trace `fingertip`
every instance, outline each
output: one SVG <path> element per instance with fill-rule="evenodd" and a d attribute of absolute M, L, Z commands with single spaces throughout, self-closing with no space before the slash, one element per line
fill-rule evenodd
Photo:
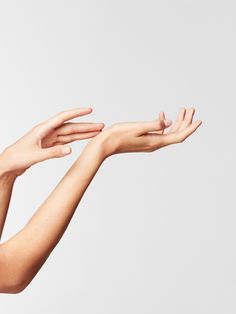
<path fill-rule="evenodd" d="M 195 108 L 194 107 L 190 107 L 190 110 L 194 113 L 195 112 Z"/>
<path fill-rule="evenodd" d="M 159 114 L 159 119 L 161 120 L 165 120 L 165 115 L 164 111 L 161 111 Z"/>
<path fill-rule="evenodd" d="M 187 109 L 185 107 L 181 107 L 178 112 L 178 118 L 179 120 L 183 120 L 185 116 Z"/>
<path fill-rule="evenodd" d="M 94 110 L 93 109 L 92 107 L 84 107 L 82 108 L 77 108 L 77 110 L 81 110 L 81 109 L 85 111 L 86 112 L 90 113 Z"/>
<path fill-rule="evenodd" d="M 97 130 L 102 130 L 105 126 L 105 124 L 103 123 L 97 123 L 94 125 L 96 131 Z"/>
<path fill-rule="evenodd" d="M 89 111 L 92 110 L 92 107 L 73 107 L 75 108 L 64 110 L 66 111 L 62 111 L 63 113 L 66 112 L 81 111 L 81 110 L 85 111 Z"/>
<path fill-rule="evenodd" d="M 195 122 L 199 125 L 201 125 L 203 123 L 202 120 L 198 120 Z"/>
<path fill-rule="evenodd" d="M 170 120 L 166 120 L 168 119 L 164 120 L 164 123 L 166 127 L 169 127 L 172 123 L 172 121 Z"/>

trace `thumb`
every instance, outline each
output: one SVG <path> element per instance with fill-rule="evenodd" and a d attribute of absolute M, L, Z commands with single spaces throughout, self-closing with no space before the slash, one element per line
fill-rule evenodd
<path fill-rule="evenodd" d="M 149 132 L 153 132 L 162 130 L 163 129 L 168 128 L 172 123 L 172 121 L 167 119 L 162 120 L 158 119 L 159 120 L 156 120 L 148 122 L 143 122 L 141 127 L 140 130 L 142 134 Z"/>
<path fill-rule="evenodd" d="M 58 145 L 48 148 L 42 149 L 40 153 L 39 159 L 41 159 L 38 161 L 43 161 L 48 159 L 57 158 L 63 157 L 70 154 L 72 150 L 70 146 L 64 145 Z"/>
<path fill-rule="evenodd" d="M 172 121 L 167 119 L 163 119 L 165 120 L 161 120 L 161 123 L 160 128 L 168 128 L 172 123 Z"/>

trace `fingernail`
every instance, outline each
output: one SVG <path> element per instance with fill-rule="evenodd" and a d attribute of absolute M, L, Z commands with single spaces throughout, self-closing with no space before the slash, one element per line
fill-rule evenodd
<path fill-rule="evenodd" d="M 71 148 L 69 146 L 65 146 L 61 148 L 62 153 L 65 154 L 65 155 L 70 153 L 71 152 Z"/>
<path fill-rule="evenodd" d="M 164 120 L 166 126 L 170 126 L 172 123 L 172 121 L 170 120 Z"/>

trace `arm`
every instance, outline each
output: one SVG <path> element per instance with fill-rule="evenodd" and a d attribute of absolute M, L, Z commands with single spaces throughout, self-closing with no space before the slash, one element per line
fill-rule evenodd
<path fill-rule="evenodd" d="M 63 157 L 71 153 L 71 148 L 67 144 L 78 140 L 87 139 L 96 136 L 105 125 L 102 123 L 77 123 L 67 122 L 67 121 L 83 115 L 86 115 L 92 112 L 92 108 L 78 108 L 60 113 L 45 121 L 35 126 L 25 135 L 16 142 L 4 150 L 0 156 L 0 239 L 2 233 L 6 218 L 11 197 L 13 186 L 16 178 L 23 174 L 26 170 L 36 163 L 52 158 L 58 158 Z"/>
<path fill-rule="evenodd" d="M 65 231 L 85 191 L 104 160 L 111 155 L 126 152 L 151 152 L 168 145 L 181 142 L 193 133 L 200 126 L 201 121 L 192 122 L 194 111 L 185 111 L 183 116 L 183 109 L 173 127 L 168 133 L 164 133 L 164 129 L 170 126 L 171 122 L 164 119 L 164 113 L 161 114 L 159 120 L 147 122 L 118 123 L 105 130 L 95 137 L 88 143 L 80 156 L 54 190 L 23 229 L 12 238 L 0 246 L 0 292 L 16 293 L 22 291 L 30 282 L 44 263 L 51 252 L 58 242 Z"/>
<path fill-rule="evenodd" d="M 95 145 L 93 147 L 87 146 L 77 160 L 51 194 L 41 206 L 23 229 L 9 240 L 0 246 L 0 292 L 11 293 L 17 293 L 23 290 L 30 282 L 44 263 L 51 252 L 60 239 L 67 227 L 73 215 L 75 210 L 85 191 L 104 159 L 101 149 Z"/>
<path fill-rule="evenodd" d="M 3 168 L 0 172 L 0 201 L 1 199 L 0 206 L 0 240 L 1 238 L 2 232 L 6 218 L 10 202 L 12 192 L 14 183 L 15 183 L 16 177 L 14 174 L 10 174 L 4 173 L 4 172 Z"/>

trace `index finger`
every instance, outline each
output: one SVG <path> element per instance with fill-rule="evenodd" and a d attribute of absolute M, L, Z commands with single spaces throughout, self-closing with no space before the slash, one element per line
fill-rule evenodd
<path fill-rule="evenodd" d="M 60 126 L 67 121 L 73 119 L 77 117 L 86 115 L 92 112 L 93 109 L 90 107 L 86 108 L 77 108 L 61 112 L 50 118 L 44 122 L 42 123 L 43 127 L 43 131 L 44 135 L 49 131 L 56 128 Z"/>

